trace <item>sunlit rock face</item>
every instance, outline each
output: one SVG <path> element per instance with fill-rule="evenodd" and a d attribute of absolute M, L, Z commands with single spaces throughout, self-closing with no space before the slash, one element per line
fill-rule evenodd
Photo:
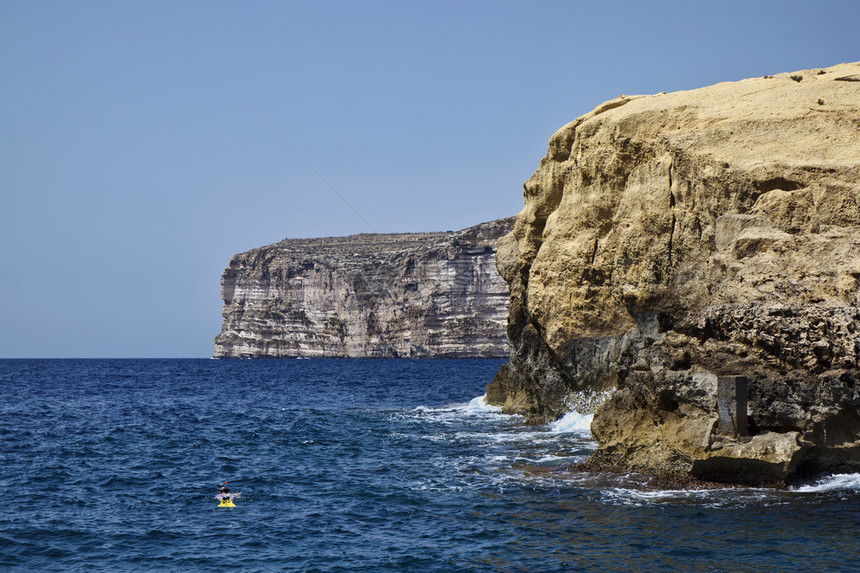
<path fill-rule="evenodd" d="M 458 232 L 395 234 L 368 234 L 322 239 L 291 239 L 234 256 L 222 277 L 223 327 L 215 342 L 215 357 L 503 357 L 509 355 L 505 330 L 508 313 L 508 289 L 495 267 L 496 241 L 512 229 L 512 218 L 478 225 Z"/>
<path fill-rule="evenodd" d="M 568 124 L 551 137 L 547 156 L 524 186 L 525 205 L 511 233 L 500 239 L 497 266 L 511 289 L 510 337 L 512 356 L 488 389 L 488 400 L 537 423 L 555 419 L 579 403 L 584 392 L 612 391 L 609 399 L 596 410 L 592 430 L 600 445 L 596 462 L 727 481 L 780 481 L 801 473 L 860 468 L 860 297 L 860 64 L 854 63 L 721 84 L 691 91 L 616 98 Z M 749 437 L 719 434 L 715 378 L 724 375 L 749 376 Z"/>

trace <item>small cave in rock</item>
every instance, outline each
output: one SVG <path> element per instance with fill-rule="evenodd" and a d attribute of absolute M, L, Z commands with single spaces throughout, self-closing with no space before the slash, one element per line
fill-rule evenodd
<path fill-rule="evenodd" d="M 664 411 L 671 412 L 677 410 L 679 406 L 679 402 L 673 398 L 671 394 L 665 392 L 661 392 L 658 399 L 658 408 Z"/>
<path fill-rule="evenodd" d="M 763 181 L 755 182 L 753 185 L 758 191 L 767 192 L 775 190 L 792 191 L 802 188 L 804 185 L 798 182 L 787 179 L 783 177 L 775 177 Z"/>

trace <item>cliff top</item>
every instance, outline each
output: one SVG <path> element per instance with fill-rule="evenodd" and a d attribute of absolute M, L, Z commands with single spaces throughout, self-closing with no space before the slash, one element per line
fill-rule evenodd
<path fill-rule="evenodd" d="M 577 133 L 618 125 L 623 132 L 625 123 L 635 122 L 639 136 L 652 139 L 664 138 L 681 148 L 705 149 L 714 156 L 740 167 L 753 167 L 761 163 L 796 165 L 808 164 L 856 167 L 860 150 L 860 61 L 813 69 L 721 83 L 699 89 L 652 95 L 621 96 L 600 105 L 591 112 L 562 127 L 550 140 L 550 156 L 569 150 Z"/>
<path fill-rule="evenodd" d="M 254 249 L 242 255 L 246 255 L 263 251 L 276 251 L 284 254 L 321 255 L 356 255 L 390 253 L 422 248 L 445 247 L 456 241 L 466 247 L 479 247 L 494 245 L 495 241 L 513 228 L 513 217 L 480 224 L 459 231 L 404 233 L 364 233 L 339 237 L 285 239 L 274 244 Z"/>

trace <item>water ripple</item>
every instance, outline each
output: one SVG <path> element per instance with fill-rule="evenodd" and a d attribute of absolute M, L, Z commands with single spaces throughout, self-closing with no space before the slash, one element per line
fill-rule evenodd
<path fill-rule="evenodd" d="M 500 363 L 491 360 L 437 361 L 314 360 L 298 361 L 69 360 L 65 361 L 0 361 L 0 383 L 6 399 L 0 405 L 0 482 L 9 510 L 0 517 L 0 569 L 77 571 L 100 570 L 386 571 L 561 570 L 784 570 L 786 562 L 799 569 L 843 570 L 860 561 L 856 532 L 860 526 L 860 476 L 835 476 L 789 491 L 730 488 L 723 490 L 669 491 L 650 486 L 648 478 L 577 473 L 569 468 L 593 452 L 588 416 L 571 415 L 549 427 L 525 427 L 520 418 L 502 415 L 479 397 Z M 236 509 L 219 509 L 214 495 L 225 478 L 236 494 Z"/>

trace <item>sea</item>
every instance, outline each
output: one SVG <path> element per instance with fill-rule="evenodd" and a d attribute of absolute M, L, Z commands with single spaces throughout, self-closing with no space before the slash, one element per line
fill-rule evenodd
<path fill-rule="evenodd" d="M 784 490 L 727 487 L 707 490 L 664 489 L 645 476 L 583 473 L 572 467 L 595 450 L 587 415 L 571 414 L 551 425 L 533 427 L 486 404 L 483 395 L 501 360 L 400 360 L 394 359 L 190 360 L 0 360 L 0 492 L 0 571 L 860 571 L 860 474 L 830 475 Z M 226 481 L 237 507 L 218 508 L 217 491 Z"/>

